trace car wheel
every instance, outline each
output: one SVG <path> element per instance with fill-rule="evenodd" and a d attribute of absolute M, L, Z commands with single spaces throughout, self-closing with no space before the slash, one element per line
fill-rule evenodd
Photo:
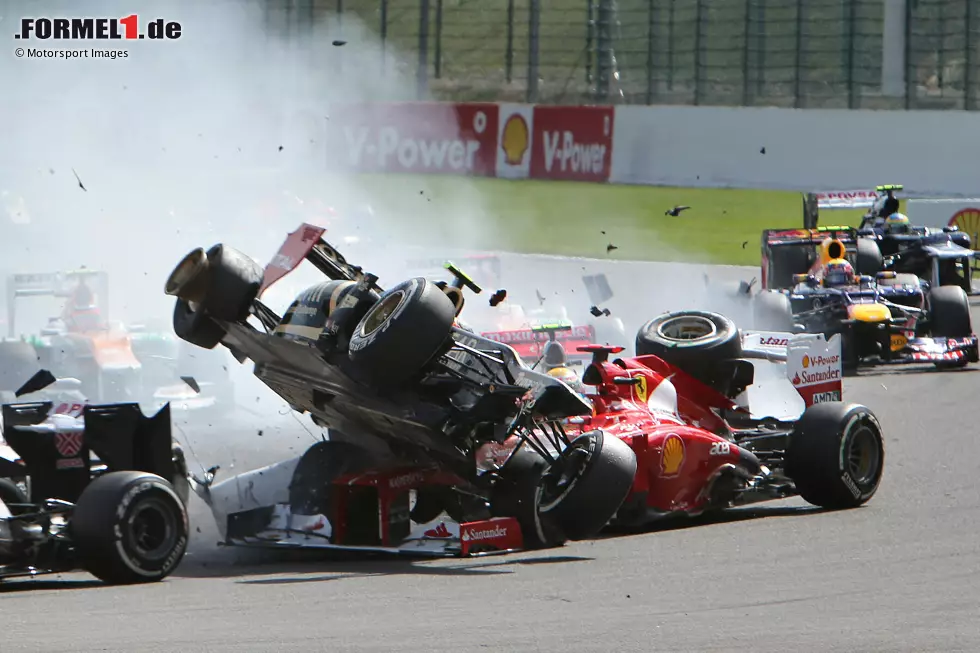
<path fill-rule="evenodd" d="M 206 349 L 214 349 L 221 341 L 225 334 L 224 329 L 216 322 L 202 312 L 193 310 L 185 300 L 178 298 L 175 303 L 173 318 L 173 325 L 175 333 L 179 338 L 196 346 Z"/>
<path fill-rule="evenodd" d="M 9 506 L 13 504 L 29 504 L 29 498 L 22 488 L 13 481 L 6 478 L 0 478 L 0 502 Z"/>
<path fill-rule="evenodd" d="M 770 291 L 763 291 L 756 296 L 753 305 L 754 324 L 756 329 L 766 331 L 791 332 L 793 328 L 793 313 L 789 297 L 782 293 Z"/>
<path fill-rule="evenodd" d="M 883 263 L 883 257 L 879 247 L 875 240 L 867 238 L 858 238 L 856 242 L 856 268 L 855 273 L 863 275 L 875 275 L 882 269 Z"/>
<path fill-rule="evenodd" d="M 963 289 L 957 286 L 941 286 L 930 291 L 929 299 L 930 307 L 931 334 L 936 337 L 960 339 L 970 337 L 973 333 L 969 302 L 968 298 Z M 954 362 L 940 362 L 935 365 L 941 369 L 948 369 L 964 367 L 969 363 L 969 359 L 964 358 Z"/>
<path fill-rule="evenodd" d="M 876 493 L 882 477 L 884 461 L 884 446 L 881 428 L 874 414 L 863 405 L 826 402 L 809 406 L 794 427 L 786 454 L 786 473 L 794 482 L 801 497 L 813 505 L 834 509 L 852 508 L 864 504 Z"/>
<path fill-rule="evenodd" d="M 455 306 L 446 294 L 433 283 L 421 277 L 406 281 L 385 292 L 355 327 L 349 346 L 350 359 L 359 366 L 380 385 L 388 386 L 399 385 L 417 376 L 432 359 L 444 351 L 449 343 L 455 317 Z"/>
<path fill-rule="evenodd" d="M 508 459 L 492 489 L 490 503 L 491 517 L 512 517 L 516 519 L 521 529 L 525 549 L 538 549 L 559 547 L 567 542 L 568 538 L 558 525 L 552 515 L 542 515 L 538 508 L 537 493 L 545 471 L 548 467 L 548 461 L 535 451 L 524 446 Z"/>
<path fill-rule="evenodd" d="M 159 581 L 171 574 L 183 558 L 188 544 L 188 518 L 186 509 L 170 483 L 157 475 L 135 471 L 110 472 L 93 480 L 80 496 L 72 514 L 70 528 L 82 567 L 107 584 L 129 584 Z"/>
<path fill-rule="evenodd" d="M 541 515 L 552 519 L 570 540 L 580 540 L 595 536 L 607 525 L 628 495 L 636 474 L 637 464 L 634 452 L 623 440 L 600 431 L 594 431 L 577 436 L 545 471 L 537 492 L 538 509 Z"/>
<path fill-rule="evenodd" d="M 719 368 L 719 362 L 740 358 L 742 354 L 741 338 L 735 325 L 730 319 L 717 313 L 698 311 L 681 311 L 661 315 L 643 325 L 638 332 L 636 339 L 636 352 L 637 356 L 654 355 L 712 387 L 716 385 L 715 373 Z"/>
<path fill-rule="evenodd" d="M 165 293 L 200 305 L 203 312 L 218 320 L 237 322 L 247 318 L 251 304 L 257 296 L 264 274 L 263 268 L 241 251 L 218 243 L 206 252 L 199 248 L 188 254 L 175 268 L 166 282 Z"/>

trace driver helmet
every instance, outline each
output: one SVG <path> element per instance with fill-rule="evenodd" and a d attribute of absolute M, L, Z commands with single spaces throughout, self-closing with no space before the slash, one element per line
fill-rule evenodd
<path fill-rule="evenodd" d="M 567 367 L 557 367 L 548 371 L 547 374 L 552 377 L 562 381 L 574 391 L 584 395 L 586 392 L 586 388 L 577 374 L 571 369 Z"/>
<path fill-rule="evenodd" d="M 885 229 L 890 233 L 904 233 L 908 231 L 910 225 L 908 217 L 901 213 L 896 212 L 888 216 L 885 221 Z"/>
<path fill-rule="evenodd" d="M 830 287 L 846 285 L 853 283 L 855 277 L 852 265 L 845 259 L 835 259 L 828 262 L 825 266 L 823 273 L 823 277 L 824 285 Z"/>

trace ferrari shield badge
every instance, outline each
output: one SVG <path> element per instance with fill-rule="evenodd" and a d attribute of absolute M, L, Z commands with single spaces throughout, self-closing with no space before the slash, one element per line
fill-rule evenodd
<path fill-rule="evenodd" d="M 648 389 L 646 377 L 642 375 L 638 377 L 638 383 L 634 386 L 637 399 L 641 402 L 645 403 L 648 398 Z"/>
<path fill-rule="evenodd" d="M 661 457 L 661 476 L 669 478 L 677 476 L 683 464 L 685 457 L 685 446 L 681 437 L 676 434 L 671 433 L 664 439 Z"/>

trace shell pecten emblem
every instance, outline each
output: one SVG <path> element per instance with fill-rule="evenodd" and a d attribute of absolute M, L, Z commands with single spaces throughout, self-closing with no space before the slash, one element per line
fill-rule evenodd
<path fill-rule="evenodd" d="M 810 360 L 808 355 L 804 355 L 804 356 L 802 360 L 802 364 L 803 368 L 808 368 L 810 364 Z"/>
<path fill-rule="evenodd" d="M 508 118 L 503 128 L 501 140 L 501 148 L 505 155 L 505 162 L 509 165 L 521 165 L 524 157 L 529 147 L 529 131 L 527 123 L 521 114 L 515 113 Z"/>
<path fill-rule="evenodd" d="M 661 458 L 661 476 L 666 477 L 670 477 L 677 476 L 683 464 L 685 457 L 685 446 L 681 437 L 676 434 L 671 433 L 664 439 Z"/>

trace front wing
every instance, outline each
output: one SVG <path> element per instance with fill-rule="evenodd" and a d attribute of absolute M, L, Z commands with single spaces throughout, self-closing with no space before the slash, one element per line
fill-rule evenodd
<path fill-rule="evenodd" d="M 885 364 L 898 364 L 931 362 L 936 363 L 953 363 L 965 360 L 969 362 L 980 362 L 980 348 L 976 334 L 965 338 L 956 339 L 936 337 L 926 338 L 916 338 L 908 340 L 903 349 L 897 352 L 893 352 L 889 358 L 880 361 Z"/>

